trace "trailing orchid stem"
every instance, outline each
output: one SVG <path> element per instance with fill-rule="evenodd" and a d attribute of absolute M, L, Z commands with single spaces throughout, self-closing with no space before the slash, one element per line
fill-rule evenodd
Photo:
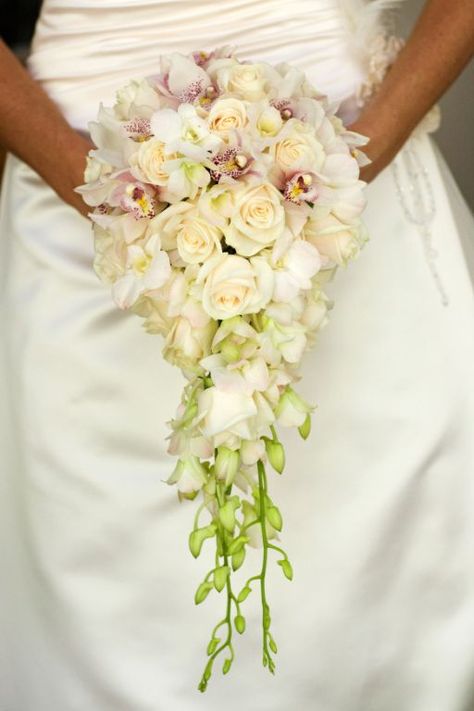
<path fill-rule="evenodd" d="M 267 485 L 265 468 L 263 463 L 260 459 L 257 464 L 258 472 L 260 515 L 260 523 L 262 535 L 263 552 L 261 573 L 260 574 L 260 586 L 262 606 L 263 646 L 263 665 L 268 666 L 269 672 L 274 673 L 275 665 L 268 647 L 269 640 L 271 636 L 269 631 L 271 619 L 270 614 L 270 609 L 266 597 L 265 581 L 268 558 L 268 550 L 269 546 L 266 529 L 266 507 Z"/>

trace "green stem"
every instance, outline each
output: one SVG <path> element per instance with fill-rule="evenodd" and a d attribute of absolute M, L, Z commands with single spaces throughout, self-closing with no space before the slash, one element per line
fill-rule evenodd
<path fill-rule="evenodd" d="M 268 558 L 268 541 L 266 529 L 266 500 L 267 486 L 265 468 L 263 463 L 260 459 L 257 464 L 258 471 L 260 518 L 263 548 L 262 566 L 260 576 L 260 584 L 262 607 L 263 641 L 263 663 L 265 667 L 268 664 L 269 671 L 274 673 L 275 666 L 268 647 L 268 640 L 270 624 L 270 609 L 266 597 L 265 580 Z"/>
<path fill-rule="evenodd" d="M 196 512 L 194 519 L 194 530 L 198 528 L 199 517 L 201 512 L 204 508 L 206 505 L 206 503 L 204 502 L 202 503 L 201 503 Z"/>
<path fill-rule="evenodd" d="M 220 626 L 227 625 L 227 635 L 225 640 L 210 656 L 208 660 L 203 674 L 198 686 L 198 688 L 202 693 L 206 690 L 208 682 L 210 678 L 214 661 L 219 654 L 228 648 L 230 656 L 227 658 L 231 664 L 234 658 L 234 651 L 232 643 L 232 636 L 233 632 L 231 616 L 232 603 L 233 599 L 239 611 L 238 603 L 232 590 L 229 571 L 226 582 L 226 591 L 227 595 L 225 616 L 214 628 L 212 635 L 213 638 L 215 633 Z M 222 544 L 224 565 L 228 566 L 229 564 L 225 540 L 225 532 L 222 524 L 218 520 L 216 536 L 220 537 Z M 226 497 L 225 493 L 217 483 L 216 490 L 216 496 L 219 507 L 222 507 Z"/>
<path fill-rule="evenodd" d="M 269 543 L 268 546 L 270 548 L 279 552 L 283 555 L 286 560 L 290 560 L 288 558 L 288 556 L 283 549 L 279 547 Z"/>

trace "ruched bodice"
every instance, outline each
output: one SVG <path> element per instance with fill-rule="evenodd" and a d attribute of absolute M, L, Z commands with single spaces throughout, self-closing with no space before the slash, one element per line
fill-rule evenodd
<path fill-rule="evenodd" d="M 348 0 L 261 0 L 132 0 L 45 0 L 35 33 L 28 63 L 31 72 L 60 106 L 71 123 L 77 127 L 85 127 L 88 120 L 95 118 L 99 102 L 110 103 L 117 88 L 129 79 L 156 73 L 159 54 L 175 51 L 188 52 L 197 49 L 209 50 L 225 44 L 234 45 L 240 59 L 262 59 L 273 63 L 288 61 L 302 68 L 318 89 L 338 101 L 350 95 L 361 80 L 363 70 L 352 48 L 352 35 L 346 12 Z"/>

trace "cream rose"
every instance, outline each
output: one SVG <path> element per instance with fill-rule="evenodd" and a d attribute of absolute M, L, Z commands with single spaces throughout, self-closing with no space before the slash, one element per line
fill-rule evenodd
<path fill-rule="evenodd" d="M 172 160 L 177 158 L 177 153 L 167 154 L 165 151 L 165 144 L 155 137 L 141 143 L 135 158 L 136 164 L 146 182 L 156 185 L 163 186 L 167 185 L 169 179 L 169 175 L 163 168 L 163 163 L 168 160 Z"/>
<path fill-rule="evenodd" d="M 205 262 L 215 252 L 221 252 L 221 241 L 222 233 L 220 229 L 201 218 L 194 215 L 184 217 L 176 238 L 177 248 L 180 256 L 184 262 L 194 264 Z"/>
<path fill-rule="evenodd" d="M 254 101 L 261 99 L 265 96 L 266 75 L 263 66 L 259 64 L 242 64 L 238 63 L 218 71 L 218 82 L 222 89 L 231 93 L 236 94 L 239 98 Z"/>
<path fill-rule="evenodd" d="M 137 106 L 147 109 L 150 114 L 160 106 L 160 97 L 154 89 L 145 78 L 140 80 L 133 80 L 116 92 L 116 101 L 114 107 L 114 112 L 118 119 L 125 120 L 131 118 L 136 112 Z"/>
<path fill-rule="evenodd" d="M 315 136 L 312 127 L 299 122 L 293 124 L 292 130 L 284 137 L 270 148 L 270 154 L 279 168 L 286 173 L 290 173 L 301 170 L 318 171 L 322 167 L 325 157 L 325 152 L 322 145 Z"/>
<path fill-rule="evenodd" d="M 244 103 L 238 99 L 232 98 L 225 98 L 217 101 L 212 107 L 209 113 L 208 120 L 209 129 L 218 134 L 225 139 L 231 130 L 240 129 L 244 128 L 248 121 L 246 108 Z"/>
<path fill-rule="evenodd" d="M 200 372 L 202 369 L 199 362 L 202 358 L 210 353 L 211 345 L 213 337 L 217 329 L 217 324 L 211 320 L 203 327 L 197 328 L 186 318 L 180 316 L 175 319 L 166 339 L 163 350 L 163 354 L 166 360 L 179 367 L 186 370 Z"/>
<path fill-rule="evenodd" d="M 354 225 L 344 223 L 332 214 L 328 214 L 327 216 L 315 219 L 309 219 L 304 228 L 302 236 L 317 249 L 319 253 L 331 261 L 339 265 L 344 265 L 358 254 L 361 246 L 359 223 Z"/>
<path fill-rule="evenodd" d="M 265 183 L 245 188 L 236 196 L 235 207 L 231 217 L 229 225 L 225 228 L 225 237 L 228 244 L 234 247 L 241 256 L 252 256 L 265 247 L 271 244 L 281 236 L 285 228 L 285 211 L 282 203 L 283 199 L 278 190 L 271 183 Z"/>
<path fill-rule="evenodd" d="M 274 277 L 272 269 L 265 259 L 258 257 L 248 260 L 240 256 L 224 253 L 210 258 L 201 268 L 197 277 L 197 284 L 203 284 L 202 301 L 204 309 L 212 318 L 221 320 L 245 313 L 256 313 L 268 303 L 272 295 L 274 286 Z"/>
<path fill-rule="evenodd" d="M 184 220 L 190 217 L 195 211 L 195 205 L 189 201 L 182 201 L 169 206 L 150 221 L 149 226 L 150 233 L 156 232 L 160 233 L 161 243 L 164 250 L 175 250 L 177 246 L 177 235 L 182 226 Z"/>

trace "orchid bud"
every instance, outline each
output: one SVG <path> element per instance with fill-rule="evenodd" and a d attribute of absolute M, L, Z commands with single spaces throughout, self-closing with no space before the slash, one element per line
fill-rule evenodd
<path fill-rule="evenodd" d="M 283 559 L 276 562 L 280 565 L 286 578 L 290 580 L 292 580 L 293 576 L 293 570 L 291 565 L 288 559 Z"/>
<path fill-rule="evenodd" d="M 274 528 L 278 531 L 281 531 L 283 523 L 281 514 L 278 508 L 274 506 L 270 506 L 270 507 L 266 509 L 266 515 L 267 519 L 270 524 Z"/>
<path fill-rule="evenodd" d="M 196 593 L 194 598 L 195 604 L 199 604 L 204 601 L 207 596 L 212 588 L 213 588 L 213 584 L 209 582 L 205 581 L 205 582 L 201 583 L 197 589 Z"/>
<path fill-rule="evenodd" d="M 271 465 L 278 473 L 282 474 L 285 464 L 285 454 L 283 445 L 279 442 L 273 440 L 269 438 L 264 438 L 265 444 L 266 453 L 269 461 Z"/>
<path fill-rule="evenodd" d="M 215 471 L 215 475 L 218 480 L 224 480 L 226 486 L 229 486 L 233 481 L 240 467 L 240 456 L 238 451 L 232 450 L 221 445 L 218 449 L 214 467 Z"/>
<path fill-rule="evenodd" d="M 208 538 L 214 537 L 216 530 L 216 524 L 211 524 L 205 527 L 196 529 L 192 531 L 189 537 L 189 547 L 192 554 L 196 559 L 201 551 L 202 545 L 205 539 Z"/>
<path fill-rule="evenodd" d="M 299 432 L 301 437 L 305 440 L 307 439 L 310 433 L 311 429 L 311 417 L 309 413 L 308 413 L 303 423 L 298 429 Z"/>
<path fill-rule="evenodd" d="M 242 535 L 232 540 L 227 552 L 230 556 L 240 551 L 245 545 L 250 540 L 248 536 L 242 536 Z"/>
<path fill-rule="evenodd" d="M 219 510 L 219 519 L 222 524 L 227 531 L 233 532 L 236 523 L 235 516 L 235 510 L 239 504 L 235 506 L 232 501 L 228 500 Z"/>
<path fill-rule="evenodd" d="M 231 363 L 240 360 L 240 350 L 237 344 L 229 336 L 221 342 L 220 347 L 220 352 L 222 356 L 227 363 Z"/>
<path fill-rule="evenodd" d="M 216 569 L 213 576 L 214 580 L 214 586 L 219 593 L 225 586 L 230 571 L 228 566 L 221 566 Z"/>
<path fill-rule="evenodd" d="M 246 555 L 246 553 L 245 548 L 242 548 L 239 552 L 235 553 L 232 557 L 232 569 L 235 571 L 239 569 L 242 565 L 245 559 Z"/>
<path fill-rule="evenodd" d="M 241 615 L 237 615 L 234 619 L 235 628 L 239 634 L 243 634 L 244 633 L 246 624 L 245 623 L 245 618 Z"/>
<path fill-rule="evenodd" d="M 280 397 L 275 410 L 275 414 L 279 423 L 284 426 L 293 426 L 300 427 L 305 421 L 307 415 L 313 408 L 300 397 L 291 387 L 287 387 Z"/>

